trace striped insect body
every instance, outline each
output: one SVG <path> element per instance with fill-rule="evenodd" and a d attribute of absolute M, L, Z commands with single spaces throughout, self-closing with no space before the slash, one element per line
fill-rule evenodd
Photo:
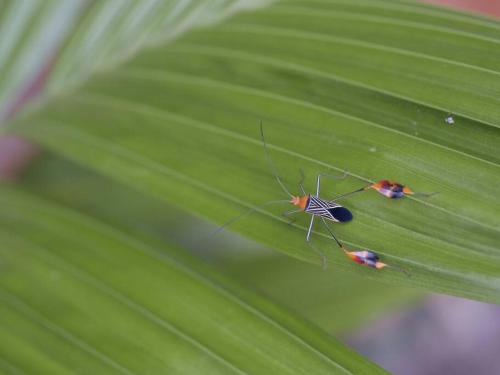
<path fill-rule="evenodd" d="M 309 195 L 308 201 L 304 211 L 312 215 L 319 216 L 331 221 L 336 222 L 347 222 L 352 220 L 352 215 L 350 211 L 344 207 L 332 201 L 327 201 L 317 197 Z"/>
<path fill-rule="evenodd" d="M 251 208 L 242 214 L 230 220 L 217 229 L 216 233 L 222 230 L 229 225 L 264 206 L 276 204 L 290 203 L 299 208 L 291 211 L 284 212 L 282 216 L 287 216 L 300 212 L 305 212 L 311 215 L 311 218 L 305 240 L 309 243 L 315 218 L 320 217 L 335 222 L 346 222 L 352 220 L 352 213 L 346 208 L 334 202 L 319 198 L 321 177 L 327 177 L 337 179 L 341 179 L 346 177 L 346 172 L 341 176 L 332 176 L 325 174 L 318 174 L 316 184 L 316 195 L 306 194 L 302 184 L 304 177 L 302 172 L 302 179 L 299 185 L 303 195 L 299 196 L 292 195 L 278 174 L 275 166 L 270 156 L 264 136 L 262 122 L 260 127 L 261 133 L 261 137 L 268 163 L 276 181 L 285 194 L 289 196 L 290 200 L 278 200 L 266 202 L 258 206 Z"/>

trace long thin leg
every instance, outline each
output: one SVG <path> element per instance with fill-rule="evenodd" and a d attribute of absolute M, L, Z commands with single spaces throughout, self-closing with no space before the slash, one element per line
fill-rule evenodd
<path fill-rule="evenodd" d="M 321 218 L 322 220 L 324 225 L 332 237 L 337 243 L 339 247 L 341 247 L 343 250 L 343 246 L 337 238 L 331 229 L 326 221 L 322 216 Z"/>
<path fill-rule="evenodd" d="M 308 242 L 310 241 L 310 237 L 314 221 L 315 216 L 311 216 L 311 219 L 308 230 L 306 237 L 306 241 Z"/>
<path fill-rule="evenodd" d="M 312 242 L 307 242 L 307 243 L 311 248 L 314 251 L 320 255 L 322 267 L 324 270 L 327 268 L 327 259 L 325 254 L 311 243 Z"/>
<path fill-rule="evenodd" d="M 351 192 L 340 195 L 337 196 L 333 198 L 330 202 L 335 202 L 341 199 L 354 194 L 357 193 L 368 190 L 369 189 L 371 185 L 364 187 Z"/>
<path fill-rule="evenodd" d="M 319 197 L 320 187 L 320 183 L 321 177 L 325 177 L 333 179 L 344 179 L 347 175 L 347 171 L 344 171 L 343 175 L 339 176 L 335 176 L 324 173 L 318 174 L 317 178 L 316 191 L 316 196 Z"/>
<path fill-rule="evenodd" d="M 256 206 L 251 208 L 247 210 L 241 214 L 234 217 L 216 229 L 212 234 L 212 235 L 216 235 L 217 234 L 233 223 L 254 212 L 268 205 L 270 205 L 282 203 L 289 203 L 289 201 L 287 200 L 278 200 L 274 201 L 269 201 Z"/>
<path fill-rule="evenodd" d="M 341 249 L 345 252 L 343 253 L 348 253 L 347 249 L 342 245 L 333 232 L 324 218 L 321 218 L 324 224 L 328 231 Z M 387 267 L 396 269 L 402 272 L 408 277 L 412 276 L 411 275 L 409 271 L 402 267 L 385 264 Z"/>
<path fill-rule="evenodd" d="M 320 190 L 320 186 L 321 174 L 318 174 L 317 178 L 316 189 L 316 197 L 319 197 Z"/>
<path fill-rule="evenodd" d="M 296 210 L 292 210 L 283 212 L 282 215 L 283 216 L 287 218 L 291 215 L 297 213 L 304 211 L 302 209 L 298 209 Z M 293 223 L 297 220 L 295 219 L 297 218 L 293 217 L 289 220 L 288 225 L 294 224 Z"/>
<path fill-rule="evenodd" d="M 351 192 L 340 195 L 333 198 L 330 202 L 336 202 L 341 199 L 346 197 L 363 191 L 367 191 L 372 185 L 369 185 Z M 419 193 L 415 193 L 411 192 L 413 193 L 406 193 L 407 195 L 418 196 L 429 197 L 433 195 L 438 194 L 438 192 L 427 193 L 423 193 L 417 192 Z"/>

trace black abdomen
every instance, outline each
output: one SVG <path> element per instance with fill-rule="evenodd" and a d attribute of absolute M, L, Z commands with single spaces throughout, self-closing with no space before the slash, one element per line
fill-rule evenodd
<path fill-rule="evenodd" d="M 347 209 L 345 207 L 339 206 L 338 207 L 330 208 L 328 210 L 333 217 L 340 222 L 346 222 L 351 221 L 353 217 L 351 212 Z"/>

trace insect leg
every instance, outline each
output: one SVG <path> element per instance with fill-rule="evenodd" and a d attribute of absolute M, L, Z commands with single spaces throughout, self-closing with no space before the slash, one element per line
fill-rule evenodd
<path fill-rule="evenodd" d="M 344 247 L 336 237 L 333 232 L 324 218 L 321 218 L 325 226 L 330 234 L 337 243 L 340 248 L 348 255 L 350 255 L 349 254 L 348 250 Z M 393 268 L 402 272 L 408 277 L 412 276 L 411 275 L 410 273 L 407 269 L 397 266 L 392 266 L 384 263 L 378 262 L 378 259 L 377 261 L 379 265 L 380 263 L 381 267 L 375 267 L 377 268 L 381 268 L 386 266 L 390 268 Z M 374 252 L 370 251 L 372 254 L 378 257 Z"/>
<path fill-rule="evenodd" d="M 320 181 L 321 177 L 325 177 L 333 179 L 344 179 L 347 175 L 347 171 L 343 171 L 345 172 L 340 176 L 335 176 L 324 173 L 318 174 L 317 178 L 316 191 L 316 196 L 319 196 L 320 185 Z"/>
<path fill-rule="evenodd" d="M 311 219 L 308 230 L 306 237 L 306 241 L 308 242 L 310 241 L 310 237 L 314 221 L 314 214 L 313 216 L 312 214 Z"/>
<path fill-rule="evenodd" d="M 283 212 L 282 215 L 283 216 L 287 218 L 291 215 L 297 213 L 304 211 L 301 209 L 297 209 L 299 210 L 292 210 Z M 293 223 L 297 220 L 295 219 L 297 218 L 293 217 L 289 220 L 288 225 L 294 224 Z"/>
<path fill-rule="evenodd" d="M 226 222 L 215 230 L 212 234 L 213 235 L 217 234 L 222 231 L 227 227 L 235 222 L 252 213 L 268 205 L 271 205 L 283 203 L 289 203 L 289 201 L 287 200 L 277 200 L 275 201 L 269 201 L 251 208 L 250 208 L 241 214 L 233 218 Z"/>
<path fill-rule="evenodd" d="M 322 267 L 325 271 L 327 267 L 327 259 L 325 254 L 311 243 L 312 242 L 307 242 L 307 243 L 311 248 L 314 251 L 319 254 L 319 255 L 321 259 Z"/>
<path fill-rule="evenodd" d="M 332 237 L 336 242 L 340 248 L 344 249 L 343 245 L 342 245 L 333 232 L 326 221 L 322 216 L 321 219 L 322 220 L 324 225 Z"/>
<path fill-rule="evenodd" d="M 321 174 L 318 174 L 317 178 L 316 189 L 316 197 L 320 196 L 319 195 L 320 189 L 320 184 Z"/>

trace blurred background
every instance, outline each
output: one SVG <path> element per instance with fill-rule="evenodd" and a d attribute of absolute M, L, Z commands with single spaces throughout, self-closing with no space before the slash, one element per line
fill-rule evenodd
<path fill-rule="evenodd" d="M 204 238 L 204 247 L 199 246 L 201 236 L 212 231 L 215 227 L 165 204 L 139 195 L 134 191 L 47 152 L 43 152 L 32 145 L 12 135 L 0 138 L 0 178 L 4 181 L 17 181 L 25 188 L 110 220 L 116 220 L 116 210 L 121 210 L 121 225 L 138 227 L 147 234 L 160 238 L 171 238 L 213 266 L 229 274 L 248 287 L 305 317 L 392 373 L 414 375 L 449 374 L 500 374 L 497 356 L 500 351 L 500 306 L 442 295 L 424 293 L 416 290 L 363 280 L 341 271 L 333 274 L 265 249 L 254 243 L 227 232 L 214 237 Z M 30 61 L 31 53 L 44 63 L 22 66 L 1 94 L 0 120 L 5 123 L 44 89 L 55 57 L 73 20 L 85 5 L 85 1 L 68 2 L 54 13 L 54 28 L 28 53 L 25 60 Z M 500 1 L 482 0 L 425 0 L 431 3 L 500 17 Z M 8 40 L 2 39 L 0 49 L 9 49 Z M 172 36 L 184 26 L 177 25 L 178 29 L 172 28 Z M 102 194 L 104 184 L 110 194 Z M 193 232 L 200 233 L 200 238 L 191 236 Z"/>

